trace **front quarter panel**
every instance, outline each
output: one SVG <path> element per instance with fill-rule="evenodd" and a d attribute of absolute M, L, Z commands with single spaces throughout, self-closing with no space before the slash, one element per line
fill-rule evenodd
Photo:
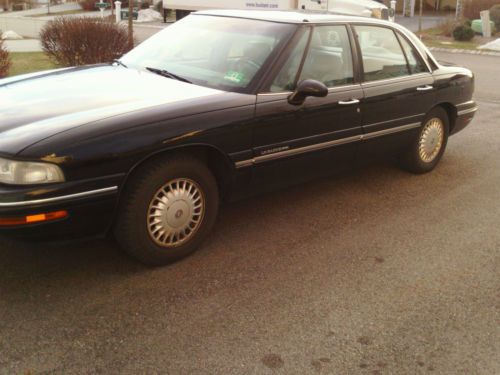
<path fill-rule="evenodd" d="M 226 155 L 251 148 L 251 122 L 254 116 L 255 95 L 230 94 L 222 99 L 227 107 L 223 108 L 221 103 L 216 102 L 190 103 L 189 108 L 165 108 L 161 106 L 146 110 L 105 119 L 55 135 L 28 148 L 17 156 L 23 159 L 35 159 L 49 161 L 60 165 L 64 172 L 68 181 L 72 181 L 119 174 L 126 174 L 137 164 L 151 155 L 167 150 L 194 145 L 206 145 L 217 149 Z M 203 111 L 202 113 L 186 114 Z"/>

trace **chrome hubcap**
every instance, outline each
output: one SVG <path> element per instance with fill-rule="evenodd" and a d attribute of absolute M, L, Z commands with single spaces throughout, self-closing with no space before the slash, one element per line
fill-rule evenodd
<path fill-rule="evenodd" d="M 441 120 L 437 118 L 433 118 L 426 123 L 422 131 L 419 143 L 419 153 L 421 160 L 427 163 L 431 162 L 436 158 L 440 151 L 443 143 L 444 135 L 444 128 L 443 124 Z"/>
<path fill-rule="evenodd" d="M 205 209 L 205 201 L 201 190 L 197 183 L 189 179 L 181 178 L 169 182 L 157 191 L 149 206 L 147 219 L 148 223 L 148 230 L 151 237 L 157 244 L 163 247 L 173 247 L 178 246 L 184 243 L 194 236 L 202 221 Z"/>

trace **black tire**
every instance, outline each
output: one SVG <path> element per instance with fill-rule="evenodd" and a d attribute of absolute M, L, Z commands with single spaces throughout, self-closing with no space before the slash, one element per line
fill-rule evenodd
<path fill-rule="evenodd" d="M 427 173 L 433 170 L 439 162 L 445 151 L 449 134 L 449 118 L 447 113 L 442 107 L 437 107 L 428 113 L 423 121 L 418 135 L 412 143 L 408 150 L 401 159 L 403 168 L 412 173 L 419 174 Z M 424 135 L 433 121 L 432 126 L 436 127 L 440 124 L 442 128 L 442 138 L 438 137 L 434 137 L 434 141 L 430 143 L 431 148 L 437 142 L 441 142 L 439 150 L 436 154 L 423 152 L 425 151 L 420 149 L 425 147 L 421 144 L 424 142 Z"/>
<path fill-rule="evenodd" d="M 167 264 L 182 258 L 192 253 L 198 248 L 209 233 L 214 224 L 218 212 L 219 198 L 217 182 L 208 167 L 202 161 L 187 155 L 174 155 L 156 159 L 143 165 L 131 178 L 127 184 L 121 197 L 118 215 L 113 231 L 116 239 L 122 249 L 138 260 L 148 265 L 158 266 Z M 161 189 L 169 183 L 180 188 L 178 180 L 192 182 L 194 190 L 200 193 L 203 210 L 198 216 L 199 220 L 195 225 L 196 229 L 190 232 L 189 237 L 174 245 L 159 244 L 160 238 L 153 238 L 154 234 L 151 228 L 154 223 L 151 217 L 152 212 L 157 212 L 153 202 L 162 203 L 156 197 L 163 193 Z M 168 223 L 169 212 L 175 211 L 173 204 L 168 205 L 164 204 L 163 215 L 163 223 Z M 182 198 L 173 197 L 172 202 L 183 202 Z M 179 210 L 181 219 L 183 210 Z M 188 213 L 194 210 L 187 209 Z"/>

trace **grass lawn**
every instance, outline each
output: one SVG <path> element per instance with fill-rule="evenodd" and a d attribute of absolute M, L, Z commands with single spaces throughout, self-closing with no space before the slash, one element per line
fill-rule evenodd
<path fill-rule="evenodd" d="M 9 72 L 9 76 L 12 76 L 27 73 L 58 68 L 56 64 L 49 60 L 49 58 L 42 52 L 21 52 L 17 53 L 12 53 L 10 54 L 12 62 L 12 65 Z"/>
<path fill-rule="evenodd" d="M 485 38 L 480 35 L 475 35 L 471 41 L 457 41 L 453 39 L 450 35 L 451 31 L 451 27 L 447 23 L 443 23 L 443 25 L 433 28 L 427 29 L 422 31 L 422 40 L 428 47 L 432 47 L 454 49 L 477 50 L 478 46 L 485 44 L 495 38 L 495 35 L 491 38 Z M 496 37 L 500 36 L 497 33 Z"/>
<path fill-rule="evenodd" d="M 424 43 L 429 47 L 446 48 L 453 49 L 457 49 L 476 50 L 480 44 L 473 41 L 465 42 L 450 40 L 429 39 L 425 40 L 424 38 Z"/>

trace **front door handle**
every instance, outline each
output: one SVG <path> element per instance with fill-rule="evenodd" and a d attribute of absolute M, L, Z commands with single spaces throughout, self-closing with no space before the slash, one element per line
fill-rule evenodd
<path fill-rule="evenodd" d="M 433 89 L 433 86 L 431 85 L 424 85 L 426 86 L 417 87 L 417 91 L 428 91 Z"/>
<path fill-rule="evenodd" d="M 349 105 L 358 104 L 360 101 L 357 99 L 352 99 L 348 101 L 339 101 L 338 104 L 341 105 Z"/>

